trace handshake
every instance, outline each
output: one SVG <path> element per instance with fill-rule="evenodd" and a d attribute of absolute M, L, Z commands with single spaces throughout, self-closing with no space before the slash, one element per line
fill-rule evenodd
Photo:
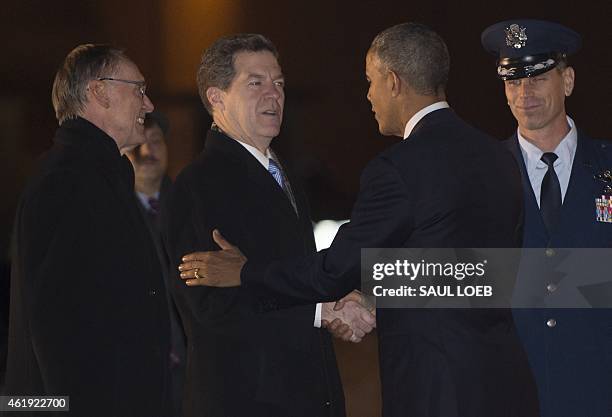
<path fill-rule="evenodd" d="M 336 302 L 322 303 L 321 311 L 322 327 L 326 328 L 333 336 L 346 341 L 357 343 L 361 341 L 365 335 L 371 332 L 376 326 L 376 317 L 375 308 L 359 291 L 355 290 Z"/>
<path fill-rule="evenodd" d="M 179 265 L 180 277 L 187 286 L 232 287 L 241 286 L 241 271 L 247 260 L 238 247 L 234 246 L 223 237 L 216 228 L 212 235 L 214 241 L 222 250 L 216 251 L 191 253 L 183 256 Z M 375 308 L 359 291 L 355 290 L 336 302 L 323 303 L 321 311 L 322 327 L 326 328 L 332 335 L 345 341 L 359 342 L 376 327 Z"/>

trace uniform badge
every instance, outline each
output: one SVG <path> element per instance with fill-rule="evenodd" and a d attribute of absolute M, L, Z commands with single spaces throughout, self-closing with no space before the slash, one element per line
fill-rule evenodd
<path fill-rule="evenodd" d="M 505 29 L 506 37 L 506 45 L 518 49 L 519 49 L 525 46 L 527 40 L 526 29 L 525 27 L 521 27 L 517 24 L 512 24 L 507 28 Z"/>
<path fill-rule="evenodd" d="M 596 215 L 596 220 L 599 222 L 612 223 L 612 173 L 609 169 L 595 175 L 594 178 L 604 183 L 601 197 L 595 199 Z"/>

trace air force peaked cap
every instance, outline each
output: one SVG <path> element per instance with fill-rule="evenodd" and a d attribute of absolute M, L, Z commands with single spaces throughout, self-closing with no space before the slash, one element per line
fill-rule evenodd
<path fill-rule="evenodd" d="M 481 36 L 481 41 L 485 50 L 498 57 L 497 66 L 498 77 L 504 80 L 509 80 L 535 76 L 548 71 L 557 66 L 560 60 L 577 51 L 581 45 L 581 38 L 578 33 L 560 24 L 544 21 L 528 19 L 516 19 L 497 23 L 484 30 Z"/>

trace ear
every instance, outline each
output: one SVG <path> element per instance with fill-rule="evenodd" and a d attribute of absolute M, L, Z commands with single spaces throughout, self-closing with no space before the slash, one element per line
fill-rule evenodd
<path fill-rule="evenodd" d="M 107 110 L 110 106 L 110 99 L 108 95 L 108 91 L 104 83 L 99 81 L 91 80 L 86 89 L 86 94 L 90 102 L 94 102 Z"/>
<path fill-rule="evenodd" d="M 562 74 L 564 87 L 565 96 L 568 97 L 571 95 L 574 87 L 575 76 L 575 72 L 573 68 L 571 67 L 567 67 L 563 72 Z"/>
<path fill-rule="evenodd" d="M 220 89 L 216 87 L 209 87 L 206 91 L 207 98 L 213 109 L 220 110 L 225 110 L 224 101 L 224 92 Z"/>
<path fill-rule="evenodd" d="M 394 71 L 390 70 L 389 71 L 387 77 L 387 82 L 391 92 L 391 96 L 393 97 L 397 97 L 401 92 L 402 85 L 402 81 L 400 77 Z"/>

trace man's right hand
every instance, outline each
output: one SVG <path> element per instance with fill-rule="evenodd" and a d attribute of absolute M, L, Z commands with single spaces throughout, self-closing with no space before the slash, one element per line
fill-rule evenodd
<path fill-rule="evenodd" d="M 332 335 L 345 341 L 350 341 L 356 343 L 360 342 L 366 334 L 370 333 L 376 326 L 375 310 L 372 306 L 368 305 L 365 299 L 358 291 L 353 291 L 342 299 L 337 302 L 323 303 L 322 308 L 322 324 Z"/>

